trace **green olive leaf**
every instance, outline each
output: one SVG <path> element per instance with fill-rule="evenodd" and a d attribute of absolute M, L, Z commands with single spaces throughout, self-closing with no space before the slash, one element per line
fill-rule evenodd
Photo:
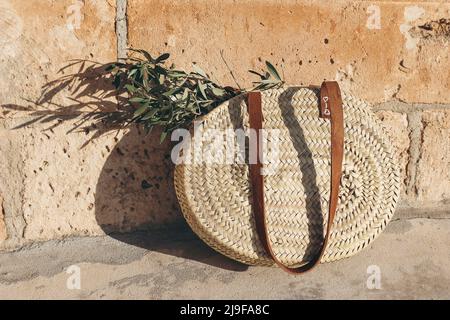
<path fill-rule="evenodd" d="M 207 78 L 207 76 L 205 72 L 196 64 L 193 64 L 193 66 L 194 72 L 200 75 L 205 78 Z"/>
<path fill-rule="evenodd" d="M 134 112 L 134 117 L 138 117 L 144 113 L 145 112 L 146 112 L 149 106 L 148 105 L 144 105 L 140 107 Z"/>
<path fill-rule="evenodd" d="M 155 64 L 157 64 L 166 60 L 170 57 L 170 54 L 168 53 L 164 53 L 155 60 Z"/>
<path fill-rule="evenodd" d="M 280 81 L 281 81 L 281 78 L 276 69 L 269 61 L 266 61 L 266 65 L 269 72 L 273 77 Z"/>
<path fill-rule="evenodd" d="M 281 86 L 283 82 L 277 70 L 270 62 L 266 62 L 266 70 L 259 72 L 251 70 L 248 71 L 260 78 L 249 90 L 224 86 L 210 79 L 205 71 L 200 68 L 197 64 L 193 64 L 192 69 L 187 71 L 176 69 L 174 65 L 167 63 L 170 53 L 160 54 L 156 59 L 147 51 L 140 49 L 129 49 L 139 54 L 130 57 L 123 63 L 116 62 L 108 64 L 105 68 L 107 76 L 113 83 L 117 91 L 117 96 L 124 92 L 129 94 L 122 96 L 132 108 L 122 117 L 127 123 L 134 122 L 142 125 L 147 132 L 156 126 L 161 127 L 162 133 L 160 139 L 161 143 L 174 129 L 182 127 L 186 128 L 199 116 L 206 114 L 222 103 L 242 93 L 251 90 L 265 90 Z"/>

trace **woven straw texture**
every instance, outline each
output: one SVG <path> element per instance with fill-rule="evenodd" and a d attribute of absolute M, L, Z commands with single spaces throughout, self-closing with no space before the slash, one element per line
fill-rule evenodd
<path fill-rule="evenodd" d="M 285 265 L 292 266 L 309 261 L 320 249 L 327 223 L 330 181 L 330 121 L 319 118 L 319 90 L 301 87 L 291 87 L 262 91 L 264 122 L 264 129 L 278 129 L 278 160 L 264 166 L 273 169 L 265 178 L 265 206 L 270 240 L 276 255 Z M 380 122 L 365 102 L 342 92 L 344 113 L 345 149 L 338 208 L 327 248 L 321 262 L 328 262 L 351 256 L 361 250 L 374 240 L 386 226 L 393 215 L 400 192 L 400 179 L 398 166 L 393 156 L 391 144 Z M 270 265 L 274 264 L 260 244 L 256 231 L 252 209 L 252 197 L 248 164 L 192 163 L 177 164 L 175 171 L 175 188 L 184 217 L 195 233 L 210 246 L 226 256 L 250 265 Z M 203 129 L 223 130 L 248 128 L 248 114 L 244 95 L 234 98 L 218 107 L 201 119 Z M 194 153 L 195 134 L 183 154 Z"/>

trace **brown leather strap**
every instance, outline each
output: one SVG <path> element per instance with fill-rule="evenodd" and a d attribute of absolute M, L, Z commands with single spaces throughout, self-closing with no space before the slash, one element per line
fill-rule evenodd
<path fill-rule="evenodd" d="M 250 175 L 253 193 L 253 209 L 255 216 L 256 229 L 260 240 L 266 251 L 278 266 L 289 273 L 298 274 L 310 270 L 319 263 L 324 253 L 328 243 L 338 203 L 339 188 L 342 170 L 344 139 L 344 124 L 343 117 L 342 100 L 339 87 L 336 81 L 327 81 L 322 83 L 320 94 L 320 117 L 324 118 L 331 119 L 331 180 L 328 221 L 325 236 L 320 250 L 312 260 L 300 266 L 291 268 L 284 265 L 275 255 L 272 247 L 270 243 L 265 215 L 264 202 L 264 178 L 261 171 L 262 167 L 262 153 L 260 147 L 261 142 L 260 139 L 263 120 L 261 94 L 260 92 L 249 92 L 248 96 L 249 118 L 250 128 L 256 130 L 257 155 L 257 159 L 256 163 L 250 164 Z"/>

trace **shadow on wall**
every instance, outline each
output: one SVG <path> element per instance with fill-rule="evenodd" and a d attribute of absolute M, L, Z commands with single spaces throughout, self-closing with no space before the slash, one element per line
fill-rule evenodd
<path fill-rule="evenodd" d="M 148 134 L 139 126 L 133 124 L 127 127 L 128 132 L 116 144 L 103 166 L 96 186 L 95 205 L 95 216 L 98 224 L 105 232 L 117 240 L 150 250 L 198 261 L 222 268 L 238 271 L 247 270 L 246 266 L 216 253 L 194 235 L 181 216 L 173 184 L 173 164 L 170 157 L 171 149 L 170 140 L 160 145 L 159 140 L 160 132 L 155 131 Z M 110 131 L 124 129 L 132 111 L 126 104 L 126 98 L 111 85 L 113 79 L 106 69 L 108 65 L 82 61 L 78 61 L 61 70 L 77 67 L 78 71 L 62 77 L 43 86 L 41 97 L 35 101 L 27 100 L 29 106 L 11 105 L 2 105 L 3 111 L 26 111 L 32 119 L 14 128 L 19 129 L 34 123 L 53 123 L 56 119 L 59 124 L 67 120 L 82 119 L 68 133 L 79 131 L 95 132 L 90 140 L 86 141 L 84 145 Z M 56 103 L 61 95 L 68 96 L 72 103 L 66 104 Z M 140 232 L 126 233 L 138 230 Z"/>
<path fill-rule="evenodd" d="M 211 249 L 195 236 L 182 218 L 176 197 L 173 182 L 174 166 L 170 158 L 171 146 L 169 141 L 159 145 L 160 132 L 154 132 L 148 135 L 138 126 L 134 127 L 118 142 L 103 166 L 96 188 L 95 207 L 96 220 L 103 230 L 115 239 L 150 250 L 185 258 L 200 261 L 214 266 L 236 271 L 248 269 L 246 266 L 222 256 Z M 132 234 L 122 233 L 131 230 L 141 230 L 141 232 Z"/>
<path fill-rule="evenodd" d="M 138 229 L 147 226 L 164 225 L 178 219 L 180 214 L 172 182 L 173 165 L 170 158 L 170 143 L 159 144 L 159 138 L 153 134 L 147 135 L 137 126 L 133 125 L 129 132 L 122 137 L 117 143 L 104 164 L 97 183 L 95 205 L 97 222 L 107 234 L 114 232 L 125 232 Z"/>
<path fill-rule="evenodd" d="M 159 144 L 160 132 L 154 132 L 147 136 L 138 125 L 136 126 L 118 142 L 105 163 L 97 183 L 95 200 L 96 216 L 97 221 L 104 231 L 120 241 L 154 251 L 203 262 L 218 267 L 236 271 L 247 270 L 246 266 L 220 255 L 211 249 L 194 235 L 182 217 L 174 189 L 173 178 L 174 166 L 170 158 L 171 145 L 168 141 L 163 144 Z M 122 233 L 131 230 L 141 230 L 141 232 L 132 234 Z"/>

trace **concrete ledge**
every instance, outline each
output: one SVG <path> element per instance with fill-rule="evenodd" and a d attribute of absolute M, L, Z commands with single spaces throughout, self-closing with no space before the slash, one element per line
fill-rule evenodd
<path fill-rule="evenodd" d="M 450 295 L 448 288 L 450 277 L 448 246 L 450 242 L 450 220 L 420 219 L 393 221 L 384 233 L 368 248 L 354 257 L 337 262 L 322 265 L 312 272 L 299 277 L 294 277 L 274 268 L 249 267 L 233 261 L 218 254 L 198 240 L 186 229 L 176 229 L 171 233 L 150 234 L 140 233 L 116 238 L 102 237 L 73 239 L 65 242 L 53 241 L 21 250 L 17 252 L 0 254 L 0 298 L 9 299 L 18 298 L 33 299 L 56 298 L 107 299 L 121 298 L 140 299 L 272 299 L 449 299 Z M 81 290 L 70 290 L 65 286 L 70 275 L 65 271 L 74 265 L 80 268 Z M 379 271 L 381 289 L 372 289 L 371 278 Z"/>

